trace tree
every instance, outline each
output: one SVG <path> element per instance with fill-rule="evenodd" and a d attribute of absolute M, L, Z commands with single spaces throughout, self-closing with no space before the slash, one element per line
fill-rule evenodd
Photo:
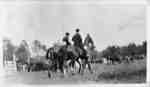
<path fill-rule="evenodd" d="M 128 51 L 128 47 L 126 46 L 122 46 L 124 47 L 120 47 L 120 55 L 124 57 L 129 55 L 131 53 Z"/>
<path fill-rule="evenodd" d="M 37 40 L 34 40 L 32 44 L 32 48 L 34 52 L 38 52 L 41 45 L 41 42 Z"/>
<path fill-rule="evenodd" d="M 18 61 L 22 62 L 26 62 L 30 56 L 30 54 L 27 42 L 24 40 L 23 40 L 20 45 L 16 50 L 15 53 L 17 60 Z"/>
<path fill-rule="evenodd" d="M 129 56 L 134 56 L 136 52 L 137 48 L 136 44 L 134 43 L 130 43 L 128 46 Z"/>
<path fill-rule="evenodd" d="M 8 60 L 12 61 L 13 60 L 13 56 L 15 48 L 15 47 L 12 43 L 10 39 L 5 39 L 7 38 L 3 39 L 3 54 L 4 60 Z"/>
<path fill-rule="evenodd" d="M 102 53 L 102 57 L 106 57 L 106 58 L 110 57 L 113 58 L 117 58 L 120 53 L 119 49 L 120 50 L 121 49 L 117 46 L 110 46 L 106 48 Z"/>
<path fill-rule="evenodd" d="M 47 51 L 46 45 L 43 45 L 40 41 L 36 40 L 34 40 L 32 44 L 32 50 L 33 56 L 41 56 L 45 55 L 45 51 Z"/>
<path fill-rule="evenodd" d="M 143 41 L 142 46 L 142 51 L 145 56 L 146 56 L 147 52 L 147 42 L 145 41 Z"/>
<path fill-rule="evenodd" d="M 145 55 L 146 57 L 146 53 L 147 49 L 146 50 L 147 46 L 147 42 L 145 41 L 143 41 L 142 45 L 136 45 L 135 43 L 131 43 L 125 46 L 120 46 L 122 47 L 116 46 L 109 46 L 104 50 L 101 52 L 102 56 L 102 57 L 109 58 L 125 58 L 125 56 L 131 56 L 129 57 L 133 56 L 131 57 L 138 55 Z"/>
<path fill-rule="evenodd" d="M 45 51 L 47 51 L 47 49 L 46 45 L 42 45 L 41 48 L 42 49 Z"/>

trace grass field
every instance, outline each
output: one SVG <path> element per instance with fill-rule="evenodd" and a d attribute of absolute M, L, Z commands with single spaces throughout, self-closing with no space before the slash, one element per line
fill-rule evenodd
<path fill-rule="evenodd" d="M 92 68 L 94 72 L 92 75 L 87 69 L 84 74 L 85 75 L 78 75 L 80 74 L 74 75 L 67 75 L 64 77 L 59 73 L 54 73 L 51 79 L 48 78 L 47 73 L 46 71 L 38 72 L 12 72 L 8 71 L 6 72 L 3 81 L 4 79 L 4 83 L 12 83 L 33 84 L 45 84 L 43 85 L 52 84 L 80 84 L 101 83 L 136 83 L 145 83 L 146 81 L 146 60 L 145 59 L 137 61 L 135 61 L 134 63 L 126 64 L 107 65 L 105 64 L 92 64 Z"/>

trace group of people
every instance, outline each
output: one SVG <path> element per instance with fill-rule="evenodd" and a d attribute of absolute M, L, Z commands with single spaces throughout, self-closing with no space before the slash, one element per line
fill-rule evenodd
<path fill-rule="evenodd" d="M 73 36 L 72 39 L 73 43 L 73 47 L 76 49 L 73 51 L 77 52 L 77 55 L 79 52 L 79 55 L 83 62 L 83 66 L 84 70 L 87 64 L 88 66 L 88 68 L 91 73 L 93 73 L 92 69 L 91 68 L 90 63 L 88 61 L 89 57 L 87 55 L 87 50 L 83 47 L 89 47 L 90 46 L 94 47 L 94 44 L 92 39 L 90 35 L 88 33 L 87 35 L 84 41 L 84 43 L 82 37 L 80 33 L 80 29 L 77 28 L 75 31 L 76 32 Z M 64 43 L 65 41 L 66 47 L 67 49 L 70 45 L 71 47 L 71 42 L 69 40 L 69 35 L 70 35 L 67 31 L 65 35 L 62 40 Z"/>
<path fill-rule="evenodd" d="M 86 56 L 86 50 L 85 52 L 84 46 L 90 46 L 88 45 L 94 46 L 93 40 L 92 39 L 89 33 L 87 35 L 84 41 L 84 43 L 82 37 L 80 33 L 80 29 L 77 28 L 75 31 L 76 31 L 75 35 L 72 37 L 73 45 L 74 46 L 77 48 L 81 49 L 83 52 L 83 54 L 84 52 Z M 66 32 L 64 37 L 63 37 L 62 41 L 65 42 L 66 46 L 67 47 L 71 45 L 71 42 L 69 40 L 70 33 L 68 32 Z"/>
<path fill-rule="evenodd" d="M 46 57 L 48 59 L 52 59 L 50 60 L 54 61 L 54 71 L 58 69 L 57 68 L 62 72 L 64 72 L 64 66 L 63 68 L 64 62 L 64 61 L 68 60 L 70 57 L 71 61 L 74 57 L 76 59 L 80 58 L 82 62 L 81 64 L 83 65 L 79 66 L 83 68 L 81 71 L 81 73 L 83 72 L 87 64 L 88 66 L 88 67 L 91 73 L 93 73 L 90 65 L 88 62 L 88 58 L 86 49 L 83 47 L 91 45 L 94 46 L 93 40 L 92 39 L 90 35 L 88 33 L 87 35 L 84 41 L 84 43 L 82 37 L 80 33 L 80 29 L 77 28 L 75 31 L 75 33 L 72 38 L 73 44 L 73 46 L 69 40 L 71 39 L 69 39 L 70 33 L 68 32 L 66 32 L 64 38 L 63 36 L 62 40 L 65 44 L 65 46 L 63 45 L 64 46 L 60 46 L 59 50 L 55 51 L 57 52 L 54 51 L 55 47 L 54 48 L 52 47 L 47 50 Z M 71 65 L 74 66 L 73 63 L 73 61 Z M 79 62 L 78 59 L 77 61 Z M 80 68 L 79 71 L 80 73 Z M 72 50 L 69 50 L 70 49 Z M 50 73 L 50 70 L 49 71 Z"/>

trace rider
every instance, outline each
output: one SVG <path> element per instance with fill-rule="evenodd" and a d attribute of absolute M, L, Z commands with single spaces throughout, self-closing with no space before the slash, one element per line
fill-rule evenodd
<path fill-rule="evenodd" d="M 82 42 L 82 38 L 79 32 L 80 31 L 77 27 L 76 32 L 77 33 L 73 36 L 72 41 L 74 42 L 74 46 L 77 48 L 79 48 L 83 51 L 82 55 L 82 59 L 84 62 L 83 68 L 85 68 L 86 64 L 88 64 L 88 69 L 89 67 L 90 72 L 93 73 L 91 69 L 91 67 L 89 63 L 88 63 L 88 59 L 86 49 L 85 51 L 84 46 Z M 79 51 L 78 49 L 77 51 Z"/>
<path fill-rule="evenodd" d="M 72 37 L 72 41 L 74 42 L 74 46 L 81 49 L 85 55 L 86 53 L 86 52 L 83 45 L 82 40 L 82 38 L 79 32 L 80 31 L 77 27 L 75 35 Z"/>
<path fill-rule="evenodd" d="M 70 35 L 67 31 L 65 35 L 62 40 L 62 41 L 66 43 L 66 47 L 67 47 L 72 44 L 69 42 L 69 35 Z"/>
<path fill-rule="evenodd" d="M 64 48 L 65 52 L 64 51 L 63 55 L 67 56 L 68 48 L 71 44 L 69 40 L 69 34 L 70 36 L 69 32 L 66 32 L 64 37 L 63 37 L 62 41 L 66 43 L 65 44 Z"/>
<path fill-rule="evenodd" d="M 91 43 L 91 47 L 94 47 L 94 43 L 89 33 L 88 33 L 84 41 L 84 45 L 88 47 L 90 46 Z"/>

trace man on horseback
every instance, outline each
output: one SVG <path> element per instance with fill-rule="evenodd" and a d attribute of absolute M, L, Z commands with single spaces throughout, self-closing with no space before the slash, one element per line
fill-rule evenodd
<path fill-rule="evenodd" d="M 74 42 L 74 46 L 76 46 L 82 48 L 82 44 L 83 46 L 82 42 L 82 38 L 79 32 L 81 30 L 77 29 L 76 30 L 76 34 L 73 36 L 72 41 Z"/>
<path fill-rule="evenodd" d="M 71 45 L 70 41 L 69 43 L 69 35 L 70 35 L 67 31 L 65 35 L 62 40 L 64 42 L 65 42 L 67 48 L 70 44 Z"/>
<path fill-rule="evenodd" d="M 88 33 L 84 41 L 84 45 L 88 47 L 91 47 L 89 46 L 93 47 L 94 45 L 94 43 L 89 33 Z"/>
<path fill-rule="evenodd" d="M 74 42 L 74 46 L 77 52 L 79 52 L 81 49 L 82 53 L 80 55 L 81 60 L 82 58 L 83 64 L 83 69 L 85 69 L 87 63 L 88 65 L 89 71 L 92 73 L 91 67 L 89 63 L 88 64 L 88 59 L 86 50 L 84 48 L 83 41 L 82 43 L 82 38 L 79 32 L 80 31 L 77 27 L 75 35 L 72 37 L 72 41 Z"/>
<path fill-rule="evenodd" d="M 96 59 L 96 54 L 97 54 L 94 48 L 95 48 L 94 43 L 89 33 L 88 33 L 84 41 L 84 47 L 87 52 L 88 56 L 89 56 L 89 60 L 92 62 L 94 59 L 95 57 Z"/>
<path fill-rule="evenodd" d="M 74 44 L 75 47 L 81 49 L 86 56 L 86 50 L 85 52 L 84 47 L 82 42 L 82 38 L 79 32 L 81 30 L 77 29 L 76 28 L 76 33 L 75 34 L 72 38 L 72 40 Z"/>

